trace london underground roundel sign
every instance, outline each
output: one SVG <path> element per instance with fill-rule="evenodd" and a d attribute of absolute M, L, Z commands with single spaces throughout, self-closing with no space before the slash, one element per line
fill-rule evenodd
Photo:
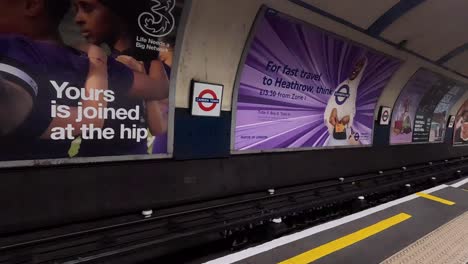
<path fill-rule="evenodd" d="M 380 119 L 380 125 L 389 125 L 390 123 L 390 118 L 392 109 L 389 107 L 383 107 L 381 108 Z"/>
<path fill-rule="evenodd" d="M 211 84 L 198 82 L 194 82 L 193 88 L 192 103 L 192 115 L 199 116 L 219 117 L 220 116 L 222 100 L 223 92 L 223 86 L 221 85 Z"/>

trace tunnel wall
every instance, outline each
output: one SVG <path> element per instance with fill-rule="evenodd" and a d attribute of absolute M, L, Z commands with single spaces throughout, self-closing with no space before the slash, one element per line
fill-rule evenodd
<path fill-rule="evenodd" d="M 424 60 L 406 53 L 367 35 L 349 28 L 337 22 L 287 1 L 267 0 L 242 0 L 236 1 L 194 0 L 187 18 L 183 41 L 180 51 L 175 86 L 176 90 L 173 131 L 173 158 L 156 160 L 111 162 L 53 166 L 6 168 L 0 170 L 0 202 L 3 206 L 0 223 L 0 233 L 4 233 L 133 213 L 149 208 L 159 208 L 264 190 L 268 188 L 296 185 L 431 161 L 460 157 L 468 154 L 467 148 L 451 146 L 453 131 L 449 129 L 444 143 L 394 146 L 388 146 L 389 126 L 374 125 L 374 147 L 354 149 L 339 149 L 239 155 L 230 155 L 230 146 L 233 91 L 239 65 L 246 41 L 259 8 L 264 4 L 317 26 L 405 61 L 385 89 L 377 106 L 392 106 L 407 81 L 419 68 L 424 67 L 461 81 L 465 80 Z M 225 85 L 221 118 L 204 118 L 192 116 L 188 108 L 191 83 L 192 79 Z M 450 114 L 455 114 L 462 102 L 458 102 Z"/>
<path fill-rule="evenodd" d="M 200 1 L 193 1 L 192 7 L 185 30 L 185 40 L 182 46 L 181 60 L 177 82 L 176 108 L 189 108 L 190 81 L 194 79 L 224 84 L 226 89 L 223 100 L 223 110 L 230 111 L 232 103 L 232 93 L 239 64 L 245 44 L 260 7 L 264 5 L 329 31 L 387 54 L 401 59 L 405 62 L 384 91 L 378 105 L 385 105 L 392 106 L 407 81 L 419 68 L 423 67 L 460 81 L 467 81 L 460 76 L 439 67 L 425 60 L 398 49 L 380 40 L 346 26 L 321 14 L 313 12 L 290 1 L 260 0 L 242 0 L 230 3 L 213 0 L 204 0 Z M 210 32 L 208 37 L 205 32 Z"/>
<path fill-rule="evenodd" d="M 459 157 L 468 154 L 465 147 L 452 147 L 447 144 L 420 145 L 376 146 L 372 148 L 311 151 L 238 156 L 227 158 L 179 161 L 175 160 L 140 161 L 114 163 L 83 166 L 84 165 L 46 168 L 26 168 L 4 169 L 1 174 L 0 200 L 3 205 L 0 232 L 9 232 L 36 227 L 53 225 L 139 212 L 148 208 L 158 208 L 202 201 L 272 188 L 313 182 L 399 167 L 419 163 Z"/>

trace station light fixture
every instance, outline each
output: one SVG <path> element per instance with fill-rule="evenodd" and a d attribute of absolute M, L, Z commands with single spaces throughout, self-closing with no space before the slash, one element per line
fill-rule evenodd
<path fill-rule="evenodd" d="M 280 217 L 278 218 L 272 219 L 272 222 L 276 224 L 281 224 L 282 222 L 282 218 Z"/>
<path fill-rule="evenodd" d="M 145 210 L 140 213 L 145 217 L 143 218 L 150 218 L 153 214 L 153 210 L 149 209 L 150 210 Z"/>

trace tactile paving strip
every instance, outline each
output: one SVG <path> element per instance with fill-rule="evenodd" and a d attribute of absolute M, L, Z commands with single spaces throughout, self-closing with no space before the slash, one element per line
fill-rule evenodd
<path fill-rule="evenodd" d="M 461 216 L 455 219 L 434 231 L 381 263 L 382 264 L 468 264 L 468 211 Z"/>

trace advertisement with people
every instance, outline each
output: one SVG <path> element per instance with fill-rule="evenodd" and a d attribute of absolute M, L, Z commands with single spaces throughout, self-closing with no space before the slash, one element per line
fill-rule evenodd
<path fill-rule="evenodd" d="M 466 100 L 460 108 L 456 115 L 454 127 L 454 135 L 453 139 L 454 141 L 454 145 L 468 145 L 468 100 Z"/>
<path fill-rule="evenodd" d="M 412 143 L 416 113 L 423 97 L 433 84 L 442 80 L 441 76 L 431 71 L 424 69 L 420 69 L 414 74 L 405 86 L 399 96 L 394 106 L 394 110 L 392 115 L 390 139 L 390 144 L 403 144 Z"/>
<path fill-rule="evenodd" d="M 431 119 L 431 126 L 429 138 L 429 142 L 443 142 L 445 138 L 445 135 L 449 119 L 449 115 L 450 111 L 455 104 L 463 95 L 466 91 L 466 87 L 459 84 L 455 84 L 450 90 L 442 99 L 439 103 L 434 111 L 433 115 Z"/>
<path fill-rule="evenodd" d="M 127 157 L 131 159 L 142 156 L 155 157 L 168 155 L 168 143 L 167 139 L 170 84 L 177 30 L 184 5 L 184 0 L 152 0 L 130 1 L 98 0 L 43 0 L 39 1 L 20 0 L 16 1 L 0 1 L 0 145 L 0 163 L 6 161 L 29 161 L 56 160 L 60 163 L 80 158 L 109 157 Z"/>
<path fill-rule="evenodd" d="M 372 145 L 374 114 L 377 102 L 387 83 L 401 64 L 399 60 L 374 50 L 370 49 L 271 9 L 266 9 L 258 18 L 251 42 L 246 51 L 245 62 L 241 67 L 237 92 L 234 151 L 266 151 L 288 149 L 360 146 L 368 146 Z"/>
<path fill-rule="evenodd" d="M 440 78 L 440 80 L 436 81 L 425 94 L 420 103 L 418 108 L 416 112 L 412 142 L 429 142 L 430 132 L 431 131 L 432 119 L 434 112 L 439 103 L 444 97 L 452 88 L 454 84 L 451 80 L 444 78 Z"/>
<path fill-rule="evenodd" d="M 399 96 L 394 106 L 394 110 L 392 116 L 390 139 L 390 144 L 405 144 L 435 142 L 444 142 L 447 121 L 450 110 L 457 101 L 466 91 L 466 87 L 458 82 L 426 69 L 419 69 L 411 78 L 405 86 Z"/>

